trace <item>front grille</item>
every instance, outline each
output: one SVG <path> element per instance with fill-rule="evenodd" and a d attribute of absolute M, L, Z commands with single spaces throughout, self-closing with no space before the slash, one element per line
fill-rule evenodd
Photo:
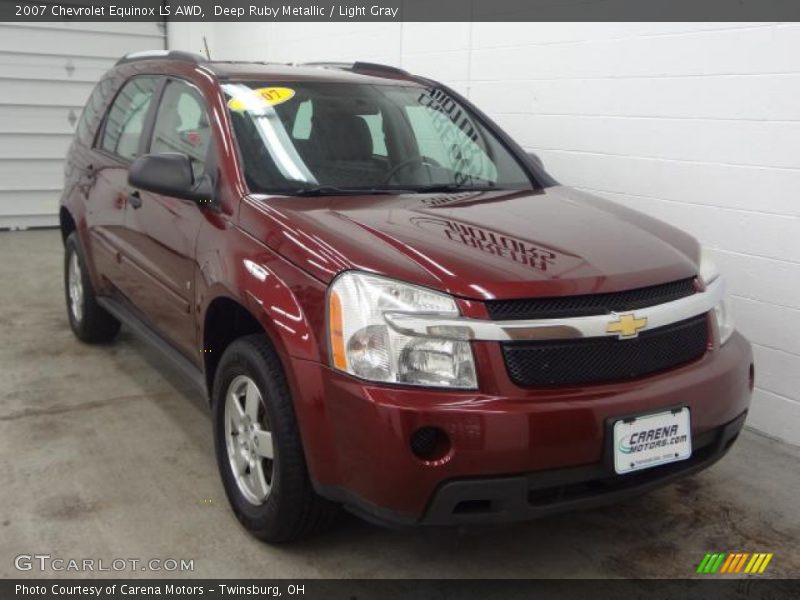
<path fill-rule="evenodd" d="M 621 339 L 606 337 L 588 338 L 573 340 L 557 340 L 522 342 L 506 342 L 501 344 L 509 376 L 514 383 L 521 386 L 580 385 L 632 379 L 674 368 L 698 359 L 703 356 L 707 349 L 708 335 L 706 316 L 703 315 L 642 333 L 635 339 Z"/>
<path fill-rule="evenodd" d="M 695 294 L 694 279 L 690 278 L 664 284 L 624 291 L 600 294 L 509 300 L 493 300 L 486 303 L 490 318 L 496 320 L 565 318 L 631 311 L 672 301 Z"/>

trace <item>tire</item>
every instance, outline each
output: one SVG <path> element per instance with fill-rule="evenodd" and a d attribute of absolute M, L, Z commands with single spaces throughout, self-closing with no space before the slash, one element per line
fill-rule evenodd
<path fill-rule="evenodd" d="M 264 335 L 250 335 L 233 342 L 224 352 L 216 373 L 212 393 L 215 449 L 223 485 L 230 504 L 240 523 L 256 538 L 271 543 L 289 542 L 310 536 L 326 528 L 334 521 L 339 507 L 316 494 L 310 481 L 292 401 L 279 358 Z"/>
<path fill-rule="evenodd" d="M 111 342 L 120 330 L 120 322 L 97 303 L 95 295 L 81 247 L 77 232 L 72 232 L 65 242 L 64 283 L 67 312 L 70 326 L 75 335 L 83 342 L 91 344 Z"/>

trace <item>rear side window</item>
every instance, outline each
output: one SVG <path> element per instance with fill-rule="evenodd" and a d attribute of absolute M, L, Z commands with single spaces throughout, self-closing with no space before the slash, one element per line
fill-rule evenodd
<path fill-rule="evenodd" d="M 85 144 L 91 145 L 96 123 L 101 111 L 114 87 L 114 80 L 111 78 L 106 78 L 99 82 L 94 89 L 84 108 L 76 128 L 76 134 L 79 140 Z"/>
<path fill-rule="evenodd" d="M 203 99 L 195 89 L 181 81 L 172 80 L 168 83 L 161 100 L 157 113 L 150 150 L 151 153 L 179 152 L 190 157 L 195 180 L 199 180 L 205 173 L 205 164 L 211 140 L 211 133 Z"/>
<path fill-rule="evenodd" d="M 105 150 L 128 160 L 133 160 L 137 155 L 145 120 L 156 89 L 157 79 L 148 77 L 137 77 L 126 83 L 117 96 L 109 111 L 106 121 L 100 147 Z"/>

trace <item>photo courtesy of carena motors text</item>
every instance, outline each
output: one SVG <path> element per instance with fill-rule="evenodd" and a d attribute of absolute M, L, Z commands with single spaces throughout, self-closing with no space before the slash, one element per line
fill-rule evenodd
<path fill-rule="evenodd" d="M 800 209 L 800 5 L 774 0 L 559 2 L 548 0 L 194 1 L 0 1 L 0 451 L 0 598 L 150 597 L 442 598 L 796 598 L 800 593 Z"/>

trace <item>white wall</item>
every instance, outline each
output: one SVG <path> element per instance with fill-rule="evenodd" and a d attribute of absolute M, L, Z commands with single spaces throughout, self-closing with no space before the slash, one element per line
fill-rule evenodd
<path fill-rule="evenodd" d="M 207 34 L 214 58 L 286 61 L 357 59 L 389 63 L 442 80 L 462 91 L 509 130 L 527 148 L 538 152 L 553 175 L 561 182 L 611 198 L 688 230 L 710 247 L 727 279 L 739 328 L 754 344 L 758 383 L 748 424 L 777 437 L 800 444 L 800 24 L 742 23 L 505 23 L 299 24 L 171 24 L 173 47 L 199 51 Z"/>
<path fill-rule="evenodd" d="M 59 198 L 63 187 L 65 157 L 83 107 L 98 80 L 125 53 L 144 49 L 165 48 L 165 36 L 159 22 L 128 23 L 52 22 L 0 23 L 0 229 L 58 225 Z"/>

